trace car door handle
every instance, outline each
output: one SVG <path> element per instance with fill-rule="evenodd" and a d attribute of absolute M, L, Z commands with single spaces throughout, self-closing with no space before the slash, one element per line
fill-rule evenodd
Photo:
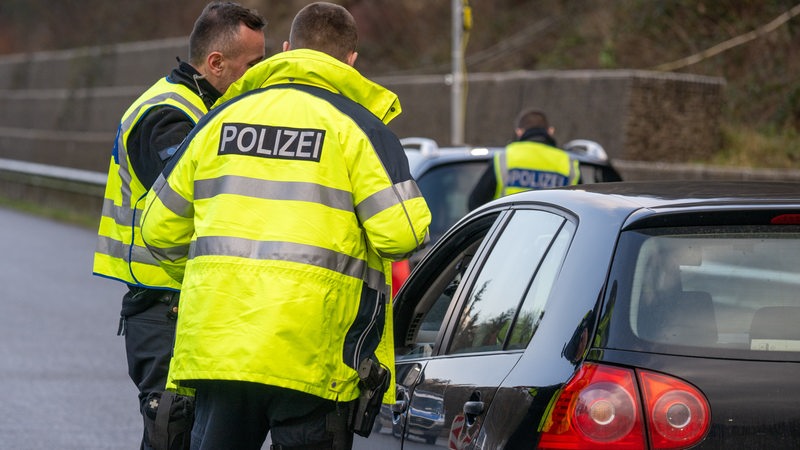
<path fill-rule="evenodd" d="M 463 409 L 465 417 L 466 426 L 470 427 L 474 424 L 478 416 L 484 412 L 485 407 L 484 402 L 480 401 L 467 401 L 464 405 Z"/>
<path fill-rule="evenodd" d="M 401 425 L 402 418 L 406 411 L 408 407 L 408 400 L 404 399 L 397 399 L 395 403 L 390 406 L 391 412 L 391 419 L 393 426 L 397 426 Z"/>
<path fill-rule="evenodd" d="M 400 399 L 402 400 L 396 400 L 396 401 L 391 407 L 392 412 L 396 414 L 401 414 L 406 411 L 408 404 L 408 402 L 404 399 Z"/>

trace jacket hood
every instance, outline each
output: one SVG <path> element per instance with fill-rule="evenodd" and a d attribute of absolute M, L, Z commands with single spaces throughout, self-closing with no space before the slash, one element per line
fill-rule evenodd
<path fill-rule="evenodd" d="M 279 84 L 297 83 L 320 87 L 342 95 L 362 105 L 386 124 L 401 113 L 401 107 L 396 94 L 364 77 L 354 68 L 322 52 L 308 49 L 298 49 L 279 53 L 250 68 L 238 81 L 231 85 L 224 95 L 215 103 L 215 107 L 232 98 L 252 90 Z"/>

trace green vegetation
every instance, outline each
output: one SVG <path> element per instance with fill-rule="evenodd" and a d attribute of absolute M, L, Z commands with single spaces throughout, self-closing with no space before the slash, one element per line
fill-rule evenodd
<path fill-rule="evenodd" d="M 800 137 L 795 129 L 789 129 L 778 131 L 761 131 L 747 127 L 738 127 L 728 123 L 724 123 L 722 129 L 723 144 L 720 150 L 706 163 L 721 166 L 765 168 L 796 169 L 800 166 Z"/>

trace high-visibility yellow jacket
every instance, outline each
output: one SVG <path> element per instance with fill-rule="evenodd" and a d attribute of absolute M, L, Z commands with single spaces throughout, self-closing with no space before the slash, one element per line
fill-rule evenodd
<path fill-rule="evenodd" d="M 159 106 L 171 106 L 185 113 L 194 124 L 208 111 L 199 95 L 182 84 L 172 82 L 166 77 L 158 81 L 135 101 L 124 114 L 118 129 L 110 164 L 98 234 L 98 240 L 94 256 L 93 270 L 94 274 L 122 281 L 128 284 L 154 288 L 179 290 L 180 284 L 168 275 L 147 250 L 142 242 L 139 222 L 147 190 L 132 170 L 127 145 L 129 135 L 143 117 L 151 108 Z"/>
<path fill-rule="evenodd" d="M 148 195 L 141 227 L 146 245 L 175 279 L 183 282 L 170 379 L 184 386 L 197 379 L 243 380 L 294 389 L 332 400 L 349 401 L 358 396 L 356 367 L 365 358 L 373 354 L 394 372 L 390 292 L 391 260 L 404 259 L 427 240 L 431 213 L 410 173 L 402 145 L 385 124 L 401 111 L 396 95 L 361 76 L 355 69 L 323 53 L 302 49 L 277 54 L 248 70 L 192 132 Z"/>
<path fill-rule="evenodd" d="M 531 141 L 516 141 L 507 145 L 504 152 L 499 152 L 494 155 L 494 167 L 497 183 L 494 198 L 499 198 L 503 196 L 522 191 L 544 189 L 577 184 L 579 179 L 579 162 L 562 150 L 542 143 Z"/>

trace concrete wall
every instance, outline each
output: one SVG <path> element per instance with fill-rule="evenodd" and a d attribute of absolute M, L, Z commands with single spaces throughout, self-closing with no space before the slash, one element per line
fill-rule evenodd
<path fill-rule="evenodd" d="M 719 144 L 719 118 L 723 97 L 724 80 L 700 76 L 625 70 L 621 71 L 556 71 L 489 73 L 469 74 L 466 92 L 465 142 L 478 145 L 500 145 L 510 141 L 514 117 L 520 109 L 531 106 L 546 110 L 556 128 L 556 137 L 559 142 L 580 138 L 596 140 L 614 159 L 679 162 L 711 154 Z M 94 171 L 105 171 L 119 118 L 139 93 L 175 66 L 175 56 L 186 59 L 187 49 L 185 38 L 0 57 L 0 158 L 19 160 Z M 443 145 L 450 144 L 450 86 L 445 75 L 401 77 L 375 77 L 377 81 L 400 95 L 404 113 L 389 125 L 399 137 L 420 136 L 433 138 Z"/>
<path fill-rule="evenodd" d="M 464 137 L 467 143 L 478 145 L 494 145 L 506 143 L 512 138 L 514 119 L 519 111 L 530 106 L 546 111 L 556 130 L 556 138 L 561 144 L 573 139 L 589 139 L 599 142 L 614 159 L 678 162 L 705 158 L 720 146 L 720 118 L 725 84 L 724 79 L 682 74 L 621 70 L 617 71 L 531 71 L 469 74 Z M 430 137 L 447 144 L 450 139 L 450 87 L 445 76 L 375 78 L 399 94 L 404 113 L 391 124 L 399 135 Z"/>

